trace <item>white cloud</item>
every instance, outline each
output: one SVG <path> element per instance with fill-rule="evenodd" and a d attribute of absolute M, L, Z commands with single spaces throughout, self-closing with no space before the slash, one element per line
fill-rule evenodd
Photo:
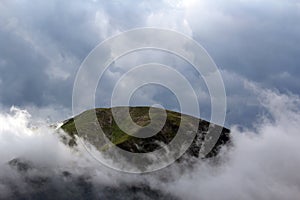
<path fill-rule="evenodd" d="M 22 157 L 42 166 L 43 172 L 38 172 L 53 177 L 61 176 L 62 171 L 67 170 L 76 175 L 92 176 L 92 182 L 96 187 L 99 194 L 105 193 L 105 188 L 112 186 L 121 192 L 124 186 L 139 186 L 143 184 L 147 185 L 152 189 L 157 189 L 182 199 L 198 199 L 223 200 L 242 199 L 248 200 L 257 199 L 279 199 L 297 200 L 300 194 L 300 176 L 298 172 L 300 167 L 300 149 L 299 145 L 300 137 L 299 131 L 300 117 L 300 96 L 282 94 L 269 90 L 264 90 L 252 84 L 253 89 L 259 95 L 261 101 L 270 115 L 265 115 L 255 125 L 255 129 L 242 129 L 236 126 L 232 127 L 233 148 L 223 149 L 223 153 L 219 156 L 220 161 L 218 166 L 208 161 L 200 161 L 192 168 L 182 165 L 175 165 L 162 171 L 151 174 L 139 175 L 124 174 L 108 169 L 93 161 L 89 154 L 82 149 L 74 151 L 62 144 L 52 130 L 41 124 L 37 127 L 31 127 L 34 123 L 27 112 L 23 110 L 13 109 L 11 113 L 0 112 L 0 155 L 2 159 L 0 165 L 0 197 L 7 197 L 11 194 L 10 185 L 6 184 L 5 180 L 16 181 L 17 187 L 13 189 L 21 189 L 22 181 L 21 175 L 8 169 L 5 163 L 14 157 Z M 160 179 L 166 176 L 173 179 Z M 134 193 L 125 193 L 130 196 Z"/>
<path fill-rule="evenodd" d="M 223 155 L 223 163 L 219 166 L 212 166 L 207 163 L 199 163 L 199 167 L 193 171 L 185 175 L 179 180 L 169 185 L 170 191 L 185 199 L 225 199 L 243 199 L 247 200 L 258 199 L 286 199 L 295 200 L 299 198 L 300 194 L 300 176 L 298 172 L 300 165 L 300 150 L 299 146 L 300 136 L 299 132 L 300 116 L 300 112 L 299 108 L 300 104 L 299 96 L 290 96 L 256 88 L 260 94 L 261 100 L 265 102 L 264 105 L 271 114 L 271 119 L 266 116 L 255 124 L 256 131 L 247 129 L 243 131 L 237 127 L 232 127 L 232 136 L 234 144 L 233 148 Z"/>

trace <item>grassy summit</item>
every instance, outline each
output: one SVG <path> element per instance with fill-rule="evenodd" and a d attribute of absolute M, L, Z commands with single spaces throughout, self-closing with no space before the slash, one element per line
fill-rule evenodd
<path fill-rule="evenodd" d="M 70 145 L 77 145 L 75 135 L 82 137 L 87 140 L 99 150 L 102 151 L 108 148 L 107 144 L 98 137 L 100 133 L 96 123 L 99 123 L 106 137 L 114 144 L 127 151 L 137 153 L 142 153 L 151 152 L 157 149 L 161 148 L 162 144 L 169 144 L 175 136 L 182 121 L 194 123 L 185 123 L 186 125 L 185 130 L 198 130 L 192 144 L 188 150 L 187 153 L 198 158 L 199 154 L 199 151 L 205 139 L 210 123 L 204 120 L 172 111 L 166 111 L 167 115 L 166 121 L 162 129 L 154 136 L 147 138 L 140 138 L 132 136 L 142 130 L 138 129 L 132 130 L 131 135 L 127 134 L 120 129 L 113 117 L 111 108 L 98 108 L 95 110 L 89 110 L 82 113 L 74 118 L 69 119 L 65 121 L 61 128 L 70 135 L 72 139 L 69 142 Z M 147 126 L 151 121 L 149 115 L 149 107 L 129 107 L 130 116 L 135 123 L 140 126 L 143 127 Z M 229 140 L 229 130 L 214 124 L 212 131 L 222 130 L 222 134 L 214 148 L 208 156 L 216 155 L 221 144 L 226 144 Z M 152 108 L 155 114 L 162 110 L 158 108 Z M 77 126 L 81 131 L 78 132 L 75 126 L 74 119 L 76 120 Z M 116 110 L 120 110 L 125 107 L 117 107 Z M 97 119 L 94 118 L 96 112 Z M 199 127 L 194 127 L 196 123 Z M 124 123 L 126 123 L 126 119 L 124 119 Z"/>

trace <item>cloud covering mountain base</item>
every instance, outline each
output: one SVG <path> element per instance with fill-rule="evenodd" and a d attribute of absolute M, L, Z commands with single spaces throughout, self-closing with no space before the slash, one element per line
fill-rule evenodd
<path fill-rule="evenodd" d="M 96 162 L 82 147 L 70 148 L 61 141 L 59 134 L 55 132 L 54 128 L 49 128 L 46 122 L 36 125 L 27 111 L 13 107 L 9 113 L 1 112 L 0 117 L 0 199 L 4 199 L 24 196 L 38 198 L 49 196 L 61 198 L 76 197 L 85 197 L 106 199 L 137 198 L 152 199 L 161 197 L 172 199 L 229 199 L 298 199 L 300 195 L 300 176 L 299 172 L 300 164 L 300 98 L 292 94 L 288 95 L 268 90 L 254 88 L 267 112 L 257 118 L 253 129 L 246 129 L 240 126 L 231 126 L 233 144 L 233 148 L 224 148 L 218 158 L 218 165 L 209 161 L 200 160 L 191 168 L 187 168 L 184 163 L 178 164 L 154 173 L 139 175 L 126 174 L 109 169 Z M 19 170 L 8 162 L 16 158 L 20 158 L 32 165 L 26 170 Z M 166 173 L 173 178 L 166 179 Z"/>

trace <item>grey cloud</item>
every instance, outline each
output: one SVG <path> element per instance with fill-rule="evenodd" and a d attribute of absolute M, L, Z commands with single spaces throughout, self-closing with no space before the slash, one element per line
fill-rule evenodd
<path fill-rule="evenodd" d="M 299 4 L 295 1 L 241 1 L 231 0 L 226 2 L 220 1 L 184 1 L 182 5 L 167 1 L 104 1 L 86 1 L 76 0 L 71 3 L 64 1 L 1 1 L 0 6 L 0 103 L 6 106 L 17 105 L 23 106 L 28 105 L 43 107 L 54 105 L 70 108 L 72 99 L 72 89 L 75 75 L 82 61 L 95 46 L 106 38 L 122 31 L 143 26 L 152 26 L 164 28 L 170 28 L 190 35 L 205 47 L 222 70 L 228 97 L 228 124 L 236 123 L 249 124 L 261 111 L 255 95 L 244 87 L 244 80 L 257 82 L 263 86 L 275 88 L 285 92 L 299 93 L 299 53 L 300 29 L 297 23 L 300 19 Z M 164 55 L 152 54 L 146 55 L 139 54 L 118 62 L 107 73 L 103 80 L 105 84 L 103 89 L 98 91 L 98 96 L 101 100 L 100 106 L 107 106 L 109 102 L 109 94 L 116 80 L 125 72 L 124 65 L 142 64 L 154 60 L 173 66 L 190 79 L 198 93 L 204 118 L 209 119 L 210 101 L 204 81 L 199 83 L 194 71 L 185 63 Z M 176 109 L 176 102 L 163 100 L 173 98 L 170 93 L 164 93 L 157 87 L 149 96 L 149 102 L 161 103 L 171 109 Z M 132 103 L 140 104 L 142 97 L 138 93 Z"/>
<path fill-rule="evenodd" d="M 125 4 L 118 1 L 82 1 L 78 0 L 71 3 L 64 1 L 26 1 L 22 2 L 16 1 L 4 1 L 0 3 L 0 35 L 1 45 L 0 50 L 1 68 L 1 84 L 0 86 L 1 102 L 9 106 L 13 104 L 19 105 L 34 104 L 41 106 L 49 104 L 61 104 L 69 107 L 71 103 L 71 92 L 75 74 L 81 62 L 89 52 L 95 46 L 105 38 L 122 30 L 135 27 L 143 24 L 145 17 L 159 7 L 160 3 L 149 3 L 145 1 L 138 3 L 134 1 Z"/>
<path fill-rule="evenodd" d="M 298 23 L 300 20 L 300 9 L 298 1 L 275 1 L 271 0 L 265 1 L 240 1 L 233 0 L 229 1 L 196 1 L 188 7 L 186 12 L 187 18 L 195 38 L 206 47 L 219 66 L 225 69 L 234 71 L 252 80 L 264 83 L 269 86 L 275 85 L 279 90 L 289 90 L 298 93 L 300 88 L 292 83 L 287 79 L 272 79 L 273 74 L 280 74 L 287 71 L 293 74 L 294 78 L 300 76 L 299 65 L 300 61 L 299 56 L 300 50 L 297 44 L 300 42 L 300 30 Z"/>

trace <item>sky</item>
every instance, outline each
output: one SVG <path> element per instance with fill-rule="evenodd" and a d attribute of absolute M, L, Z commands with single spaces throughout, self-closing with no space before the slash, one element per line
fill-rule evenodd
<path fill-rule="evenodd" d="M 91 1 L 76 0 L 71 2 L 55 0 L 51 1 L 4 0 L 0 2 L 0 103 L 2 109 L 7 109 L 14 105 L 23 108 L 34 110 L 37 115 L 48 115 L 53 120 L 60 120 L 71 115 L 72 95 L 73 85 L 77 71 L 85 58 L 94 47 L 109 37 L 127 30 L 144 27 L 154 27 L 174 30 L 191 37 L 205 48 L 217 65 L 223 77 L 227 95 L 227 112 L 226 125 L 237 124 L 250 127 L 257 118 L 265 113 L 257 94 L 253 89 L 252 84 L 284 94 L 300 95 L 300 82 L 298 78 L 300 74 L 300 49 L 298 45 L 300 41 L 300 2 L 296 0 L 283 1 L 277 0 L 244 0 L 214 1 L 202 0 L 172 1 L 168 0 L 150 1 L 99 1 L 95 0 Z M 119 60 L 109 69 L 105 78 L 104 88 L 97 90 L 97 106 L 109 106 L 109 96 L 108 92 L 127 67 L 152 61 L 170 64 L 188 77 L 199 96 L 199 103 L 203 113 L 202 118 L 210 119 L 210 102 L 205 85 L 202 81 L 196 81 L 194 72 L 190 70 L 187 64 L 165 53 L 152 51 L 135 52 Z M 134 94 L 132 100 L 133 105 L 151 104 L 159 103 L 170 109 L 176 110 L 179 104 L 172 93 L 165 88 L 157 86 L 146 86 Z"/>

